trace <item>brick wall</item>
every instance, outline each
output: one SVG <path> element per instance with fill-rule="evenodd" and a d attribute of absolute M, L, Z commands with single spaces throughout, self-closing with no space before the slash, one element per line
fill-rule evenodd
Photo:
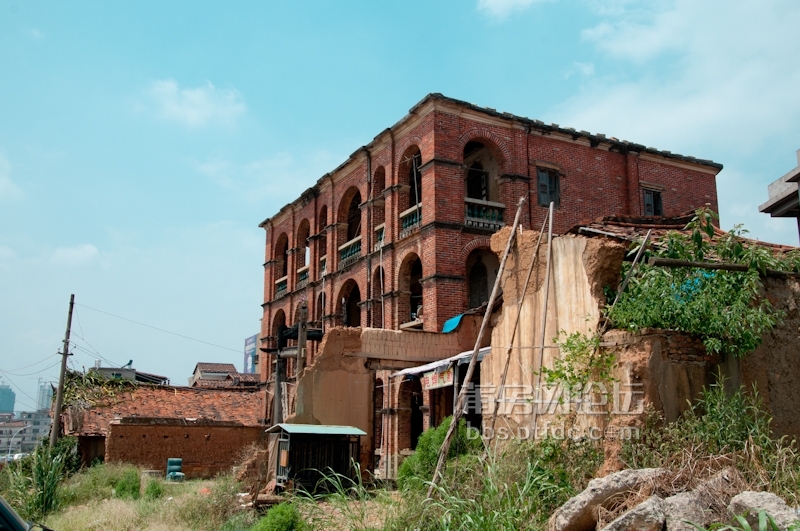
<path fill-rule="evenodd" d="M 105 462 L 115 462 L 128 463 L 154 470 L 165 470 L 167 458 L 183 458 L 183 471 L 188 478 L 209 478 L 226 471 L 239 460 L 244 450 L 250 445 L 259 441 L 264 431 L 264 427 L 251 427 L 226 423 L 194 423 L 182 421 L 170 422 L 163 419 L 128 419 L 110 423 L 106 440 Z"/>

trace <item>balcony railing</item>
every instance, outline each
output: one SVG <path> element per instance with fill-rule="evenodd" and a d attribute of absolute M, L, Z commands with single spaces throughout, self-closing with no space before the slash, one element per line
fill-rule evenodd
<path fill-rule="evenodd" d="M 319 265 L 319 274 L 320 278 L 326 275 L 327 271 L 326 269 L 327 261 L 327 255 L 325 255 L 320 258 Z"/>
<path fill-rule="evenodd" d="M 504 226 L 503 217 L 505 204 L 469 198 L 465 198 L 465 226 L 491 230 L 498 230 Z"/>
<path fill-rule="evenodd" d="M 305 266 L 297 270 L 297 274 L 296 289 L 301 289 L 305 287 L 308 283 L 309 277 L 309 266 Z"/>
<path fill-rule="evenodd" d="M 421 224 L 422 219 L 421 204 L 418 204 L 410 208 L 400 214 L 400 225 L 401 229 L 399 237 L 402 239 L 415 231 Z"/>
<path fill-rule="evenodd" d="M 286 294 L 288 286 L 288 276 L 285 276 L 275 281 L 275 298 L 278 298 Z"/>
<path fill-rule="evenodd" d="M 349 241 L 338 248 L 339 252 L 339 269 L 345 268 L 358 260 L 361 254 L 361 236 L 357 236 L 357 237 Z"/>
<path fill-rule="evenodd" d="M 373 251 L 379 251 L 383 245 L 385 233 L 385 224 L 381 224 L 376 227 L 374 232 L 375 234 L 375 241 Z"/>

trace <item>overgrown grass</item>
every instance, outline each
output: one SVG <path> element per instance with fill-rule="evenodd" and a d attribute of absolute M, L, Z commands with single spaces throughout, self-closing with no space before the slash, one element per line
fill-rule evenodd
<path fill-rule="evenodd" d="M 2 473 L 5 477 L 2 483 L 3 489 L 2 495 L 19 513 L 25 519 L 38 520 L 59 507 L 61 501 L 58 491 L 59 485 L 64 476 L 65 456 L 63 452 L 57 448 L 52 450 L 48 444 L 36 448 L 29 458 L 14 463 L 3 469 Z"/>

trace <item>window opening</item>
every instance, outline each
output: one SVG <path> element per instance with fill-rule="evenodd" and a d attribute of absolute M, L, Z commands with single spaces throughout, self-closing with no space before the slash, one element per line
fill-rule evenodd
<path fill-rule="evenodd" d="M 557 171 L 551 170 L 538 169 L 538 202 L 539 206 L 548 207 L 552 201 L 555 207 L 559 206 L 560 199 L 559 182 L 559 176 Z"/>
<path fill-rule="evenodd" d="M 482 164 L 479 162 L 475 162 L 469 168 L 467 176 L 467 197 L 472 199 L 489 200 L 488 181 L 488 172 L 484 171 Z"/>
<path fill-rule="evenodd" d="M 663 216 L 661 192 L 656 190 L 644 189 L 644 216 Z"/>

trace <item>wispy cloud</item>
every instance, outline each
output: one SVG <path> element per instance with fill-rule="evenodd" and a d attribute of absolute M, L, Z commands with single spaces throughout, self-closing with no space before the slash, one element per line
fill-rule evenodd
<path fill-rule="evenodd" d="M 17 200 L 23 197 L 23 190 L 11 180 L 11 164 L 7 157 L 4 153 L 0 152 L 0 202 Z"/>
<path fill-rule="evenodd" d="M 282 153 L 243 163 L 222 159 L 213 159 L 193 163 L 194 169 L 225 190 L 239 195 L 243 201 L 250 203 L 261 202 L 266 200 L 284 202 L 294 198 L 311 185 L 327 171 L 336 166 L 341 160 L 327 151 L 319 151 L 300 158 L 296 158 L 286 153 Z"/>
<path fill-rule="evenodd" d="M 603 9 L 600 22 L 582 32 L 582 37 L 607 59 L 578 94 L 552 110 L 546 118 L 561 124 L 570 125 L 700 157 L 713 157 L 715 153 L 733 153 L 733 160 L 722 160 L 726 168 L 717 180 L 723 214 L 730 204 L 729 215 L 747 210 L 752 216 L 744 220 L 748 226 L 759 224 L 766 226 L 766 216 L 757 213 L 757 204 L 766 200 L 766 184 L 781 175 L 754 176 L 751 169 L 737 168 L 736 163 L 748 157 L 757 157 L 760 150 L 779 139 L 800 134 L 800 70 L 795 67 L 800 47 L 800 5 L 790 0 L 781 0 L 768 4 L 752 0 L 731 0 L 722 10 L 716 4 L 692 0 L 673 0 L 650 3 L 636 2 L 618 2 L 613 10 Z M 749 185 L 731 191 L 728 186 L 742 175 L 749 175 Z"/>
<path fill-rule="evenodd" d="M 511 13 L 521 11 L 527 8 L 534 3 L 541 2 L 547 0 L 478 0 L 477 9 L 498 20 L 502 20 L 508 17 Z"/>
<path fill-rule="evenodd" d="M 94 245 L 88 244 L 80 244 L 80 245 L 69 247 L 62 247 L 58 248 L 53 251 L 50 259 L 53 264 L 64 266 L 79 266 L 90 262 L 99 254 L 99 250 Z"/>
<path fill-rule="evenodd" d="M 181 88 L 175 80 L 168 79 L 154 81 L 146 93 L 154 105 L 157 115 L 164 120 L 182 124 L 191 128 L 198 128 L 213 124 L 231 125 L 246 112 L 247 108 L 240 93 L 234 89 L 225 89 L 217 88 L 208 80 L 205 85 L 194 88 Z"/>
<path fill-rule="evenodd" d="M 590 77 L 594 75 L 595 71 L 595 67 L 593 63 L 586 63 L 575 61 L 573 61 L 571 67 L 567 69 L 564 73 L 564 77 L 568 79 L 569 78 L 576 74 L 583 77 Z"/>

